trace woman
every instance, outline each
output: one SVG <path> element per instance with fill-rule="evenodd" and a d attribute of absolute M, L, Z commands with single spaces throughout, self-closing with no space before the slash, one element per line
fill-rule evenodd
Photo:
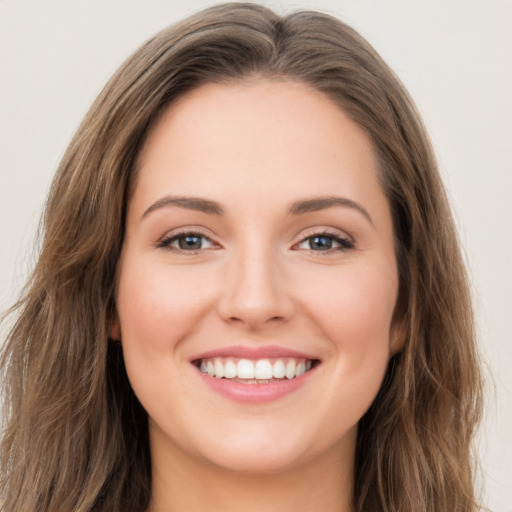
<path fill-rule="evenodd" d="M 373 49 L 353 30 L 331 17 L 307 11 L 282 18 L 255 4 L 227 4 L 208 9 L 158 34 L 126 61 L 97 99 L 67 150 L 54 181 L 44 217 L 44 239 L 37 267 L 13 313 L 17 315 L 3 352 L 7 420 L 2 447 L 2 506 L 5 511 L 130 511 L 215 510 L 430 511 L 476 511 L 469 446 L 480 412 L 480 384 L 467 282 L 446 198 L 428 140 L 406 91 Z"/>

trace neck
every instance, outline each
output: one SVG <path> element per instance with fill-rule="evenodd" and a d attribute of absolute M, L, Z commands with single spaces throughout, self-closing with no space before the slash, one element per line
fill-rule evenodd
<path fill-rule="evenodd" d="M 180 511 L 195 512 L 207 510 L 211 512 L 231 512 L 243 510 L 247 512 L 281 512 L 294 511 L 352 512 L 353 463 L 354 459 L 353 451 L 341 454 L 339 449 L 334 448 L 328 452 L 308 461 L 297 467 L 270 474 L 243 473 L 207 464 L 179 451 L 174 451 L 173 457 L 153 457 L 153 475 L 151 504 L 147 512 L 176 512 Z"/>

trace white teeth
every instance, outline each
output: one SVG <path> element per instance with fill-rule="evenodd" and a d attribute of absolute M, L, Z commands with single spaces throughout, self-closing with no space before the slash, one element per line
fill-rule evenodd
<path fill-rule="evenodd" d="M 286 378 L 291 379 L 295 377 L 295 372 L 296 366 L 295 361 L 291 360 L 287 363 L 285 370 L 285 374 Z"/>
<path fill-rule="evenodd" d="M 233 378 L 237 377 L 237 365 L 231 360 L 229 360 L 225 363 L 224 368 L 224 377 L 227 378 Z"/>
<path fill-rule="evenodd" d="M 270 361 L 266 360 L 258 360 L 255 367 L 255 379 L 271 379 L 273 376 L 273 369 Z"/>
<path fill-rule="evenodd" d="M 217 378 L 221 378 L 224 377 L 224 365 L 223 365 L 221 360 L 219 359 L 215 359 L 214 361 L 215 375 Z"/>
<path fill-rule="evenodd" d="M 305 373 L 305 370 L 306 366 L 304 362 L 300 362 L 296 367 L 295 372 L 295 377 L 298 377 Z"/>
<path fill-rule="evenodd" d="M 240 359 L 237 364 L 237 377 L 241 379 L 255 379 L 255 369 L 254 364 L 252 361 L 245 359 Z"/>
<path fill-rule="evenodd" d="M 274 363 L 273 370 L 273 377 L 276 378 L 284 378 L 285 374 L 285 366 L 282 360 L 278 360 Z"/>
<path fill-rule="evenodd" d="M 300 376 L 312 368 L 312 360 L 288 358 L 280 359 L 261 359 L 254 361 L 247 359 L 242 359 L 238 360 L 231 358 L 225 358 L 217 357 L 212 359 L 202 360 L 199 366 L 200 371 L 216 378 L 239 379 L 264 382 L 267 383 L 273 379 L 292 379 Z"/>

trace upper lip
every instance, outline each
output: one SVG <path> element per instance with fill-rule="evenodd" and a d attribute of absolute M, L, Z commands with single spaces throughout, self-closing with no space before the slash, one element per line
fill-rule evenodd
<path fill-rule="evenodd" d="M 258 359 L 285 358 L 309 359 L 314 360 L 319 358 L 310 354 L 287 348 L 273 345 L 265 346 L 258 346 L 239 345 L 235 346 L 228 346 L 212 350 L 196 355 L 190 359 L 191 362 L 203 359 L 208 359 L 218 357 L 226 357 L 250 359 L 254 360 Z"/>

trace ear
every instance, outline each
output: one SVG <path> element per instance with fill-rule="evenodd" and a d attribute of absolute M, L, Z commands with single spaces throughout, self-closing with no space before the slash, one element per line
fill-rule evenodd
<path fill-rule="evenodd" d="M 109 330 L 109 338 L 116 341 L 120 341 L 121 339 L 121 333 L 119 317 L 118 318 L 117 312 L 114 312 L 111 317 L 110 321 Z"/>
<path fill-rule="evenodd" d="M 391 355 L 401 352 L 404 348 L 407 337 L 408 330 L 407 325 L 406 318 L 402 315 L 398 315 L 393 319 L 392 326 L 390 332 L 390 349 Z"/>

